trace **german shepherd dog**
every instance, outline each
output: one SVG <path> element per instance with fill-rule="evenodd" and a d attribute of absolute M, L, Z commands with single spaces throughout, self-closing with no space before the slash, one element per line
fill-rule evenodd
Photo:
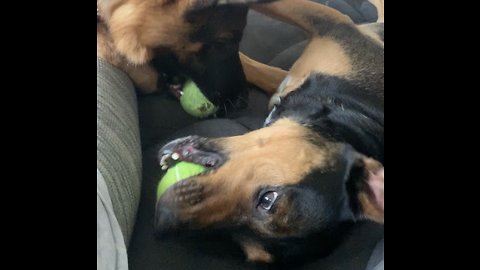
<path fill-rule="evenodd" d="M 178 97 L 185 77 L 191 78 L 209 100 L 216 105 L 225 105 L 236 108 L 246 106 L 247 93 L 245 77 L 239 55 L 239 45 L 245 25 L 248 8 L 246 4 L 263 1 L 259 0 L 111 0 L 97 0 L 97 56 L 126 72 L 140 91 L 150 93 L 163 89 L 169 90 Z"/>
<path fill-rule="evenodd" d="M 262 13 L 299 27 L 310 35 L 310 41 L 281 84 L 277 79 L 283 76 L 275 70 L 257 63 L 245 63 L 245 73 L 260 86 L 280 85 L 271 100 L 272 110 L 263 128 L 239 136 L 218 138 L 207 138 L 192 136 L 174 140 L 161 148 L 158 155 L 161 166 L 169 166 L 181 160 L 202 164 L 208 168 L 206 172 L 179 182 L 166 191 L 156 204 L 155 229 L 160 234 L 185 230 L 231 229 L 232 236 L 242 247 L 248 261 L 259 262 L 285 262 L 304 256 L 316 257 L 328 254 L 339 242 L 346 229 L 355 221 L 367 219 L 384 224 L 384 57 L 383 22 L 362 26 L 355 25 L 349 18 L 326 6 L 305 0 L 283 0 L 263 4 L 252 4 L 252 8 Z M 176 152 L 175 162 L 170 156 Z"/>

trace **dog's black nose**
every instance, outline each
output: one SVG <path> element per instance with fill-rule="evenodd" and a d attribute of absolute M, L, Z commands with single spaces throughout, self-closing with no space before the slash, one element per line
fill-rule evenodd
<path fill-rule="evenodd" d="M 178 219 L 174 211 L 164 202 L 158 201 L 156 206 L 154 223 L 155 235 L 158 237 L 163 237 L 174 233 L 178 231 L 179 225 Z"/>

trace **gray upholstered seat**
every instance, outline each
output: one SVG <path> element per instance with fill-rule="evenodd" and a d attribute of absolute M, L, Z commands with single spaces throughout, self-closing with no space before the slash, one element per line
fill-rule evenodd
<path fill-rule="evenodd" d="M 142 166 L 136 95 L 132 84 L 128 77 L 122 72 L 100 59 L 97 59 L 97 269 L 128 269 L 126 251 L 135 222 L 137 209 L 140 195 Z"/>

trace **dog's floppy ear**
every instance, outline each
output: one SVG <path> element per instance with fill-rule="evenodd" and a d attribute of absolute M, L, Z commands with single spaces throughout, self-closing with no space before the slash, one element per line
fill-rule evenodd
<path fill-rule="evenodd" d="M 136 65 L 141 65 L 150 61 L 153 56 L 153 50 L 144 44 L 142 43 L 140 35 L 142 32 L 142 24 L 146 13 L 147 15 L 149 6 L 145 4 L 144 5 L 132 3 L 132 1 L 111 0 L 107 1 L 102 0 L 97 2 L 97 9 L 99 9 L 101 17 L 108 27 L 111 37 L 116 48 L 122 55 L 126 57 L 129 62 Z"/>
<path fill-rule="evenodd" d="M 354 213 L 357 217 L 369 219 L 384 224 L 384 168 L 380 162 L 362 155 L 359 155 L 352 167 L 347 185 L 350 201 L 350 205 Z"/>
<path fill-rule="evenodd" d="M 262 245 L 257 242 L 250 240 L 242 240 L 240 243 L 246 257 L 246 260 L 250 262 L 261 263 L 272 263 L 274 259 L 273 257 Z"/>

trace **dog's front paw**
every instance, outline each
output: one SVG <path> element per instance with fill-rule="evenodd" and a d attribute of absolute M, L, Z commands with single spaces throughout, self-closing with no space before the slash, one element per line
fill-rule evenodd
<path fill-rule="evenodd" d="M 139 90 L 141 92 L 145 94 L 149 94 L 159 90 L 158 85 L 159 80 L 157 71 L 153 67 L 149 65 L 144 65 L 136 66 L 128 64 L 123 68 L 132 80 L 135 85 Z"/>

